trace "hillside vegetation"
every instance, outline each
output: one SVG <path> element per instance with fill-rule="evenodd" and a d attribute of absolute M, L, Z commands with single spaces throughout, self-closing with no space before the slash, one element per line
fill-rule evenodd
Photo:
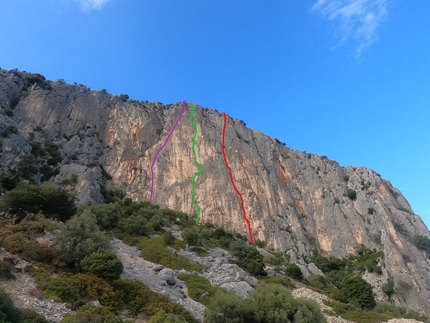
<path fill-rule="evenodd" d="M 188 287 L 188 296 L 206 305 L 205 323 L 224 322 L 326 322 L 318 306 L 313 300 L 294 299 L 290 291 L 296 281 L 331 297 L 329 304 L 335 313 L 355 322 L 377 322 L 395 317 L 409 317 L 427 321 L 420 314 L 387 304 L 376 304 L 370 285 L 361 278 L 360 274 L 364 271 L 379 272 L 378 261 L 384 255 L 361 246 L 357 250 L 357 254 L 347 259 L 327 258 L 315 254 L 309 261 L 314 263 L 324 272 L 325 276 L 312 275 L 309 279 L 304 279 L 298 266 L 285 260 L 285 254 L 274 253 L 265 257 L 254 247 L 247 244 L 245 237 L 208 224 L 199 226 L 184 213 L 162 208 L 147 202 L 136 203 L 127 198 L 120 191 L 105 189 L 105 193 L 110 195 L 110 203 L 74 208 L 73 197 L 66 191 L 47 184 L 40 185 L 18 182 L 12 185 L 7 181 L 13 174 L 1 174 L 4 196 L 0 202 L 0 209 L 4 212 L 0 228 L 0 244 L 8 251 L 34 264 L 30 272 L 45 296 L 67 304 L 76 313 L 67 315 L 61 322 L 124 322 L 119 316 L 126 307 L 130 318 L 142 314 L 152 322 L 194 322 L 195 318 L 181 306 L 154 292 L 140 282 L 121 279 L 123 265 L 116 255 L 110 251 L 109 241 L 115 236 L 128 244 L 137 246 L 145 259 L 173 269 L 183 269 L 189 274 L 179 274 L 178 279 L 184 280 Z M 200 275 L 205 267 L 171 251 L 189 248 L 204 257 L 211 248 L 225 248 L 231 253 L 233 262 L 260 280 L 250 298 L 244 299 L 211 284 Z M 1 291 L 0 318 L 7 322 L 44 322 L 43 318 L 30 311 L 16 309 L 5 292 Z M 265 268 L 274 264 L 279 268 L 284 265 L 287 273 L 278 277 L 268 277 Z M 8 265 L 2 262 L 0 268 L 2 279 L 13 279 L 13 273 Z M 182 230 L 182 240 L 175 238 L 169 230 L 173 224 Z M 38 243 L 38 238 L 45 237 L 48 232 L 54 236 L 50 244 Z M 93 306 L 96 300 L 101 306 Z"/>

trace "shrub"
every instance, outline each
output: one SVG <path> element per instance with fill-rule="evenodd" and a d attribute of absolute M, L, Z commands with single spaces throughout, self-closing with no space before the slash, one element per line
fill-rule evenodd
<path fill-rule="evenodd" d="M 26 155 L 21 158 L 21 159 L 17 166 L 16 170 L 18 171 L 19 175 L 23 177 L 24 179 L 31 180 L 34 175 L 38 174 L 39 170 L 39 168 L 35 161 L 34 156 L 30 155 Z"/>
<path fill-rule="evenodd" d="M 97 251 L 84 258 L 81 262 L 80 265 L 83 271 L 104 279 L 109 281 L 119 279 L 121 275 L 123 270 L 123 266 L 121 262 L 115 254 L 106 251 L 102 249 L 98 249 Z"/>
<path fill-rule="evenodd" d="M 68 219 L 77 211 L 74 202 L 74 197 L 66 191 L 60 188 L 56 188 L 46 183 L 39 186 L 31 184 L 20 183 L 16 188 L 6 193 L 4 198 L 2 201 L 3 209 L 9 210 L 9 213 L 22 217 L 29 212 L 34 214 L 41 213 L 47 217 L 58 219 L 65 222 Z"/>
<path fill-rule="evenodd" d="M 257 285 L 254 292 L 251 297 L 251 305 L 250 307 L 254 312 L 258 322 L 310 322 L 317 323 L 325 321 L 316 302 L 315 301 L 299 299 L 294 299 L 288 289 L 282 286 L 271 284 L 262 283 Z"/>
<path fill-rule="evenodd" d="M 395 288 L 397 294 L 400 295 L 404 296 L 412 287 L 407 283 L 403 281 L 399 280 Z"/>
<path fill-rule="evenodd" d="M 346 267 L 346 263 L 345 260 L 333 257 L 327 258 L 323 257 L 322 255 L 316 254 L 311 258 L 311 262 L 315 264 L 319 269 L 325 273 L 327 273 L 334 270 L 339 270 Z"/>
<path fill-rule="evenodd" d="M 408 232 L 405 226 L 403 225 L 405 224 L 395 222 L 394 225 L 395 230 L 402 235 L 407 236 L 408 234 Z"/>
<path fill-rule="evenodd" d="M 265 241 L 262 241 L 258 239 L 256 239 L 255 242 L 256 247 L 263 248 L 264 248 L 266 244 Z"/>
<path fill-rule="evenodd" d="M 286 267 L 286 274 L 294 279 L 298 280 L 302 280 L 303 279 L 303 275 L 301 269 L 296 264 L 292 263 L 293 264 L 288 264 Z"/>
<path fill-rule="evenodd" d="M 60 248 L 62 253 L 62 259 L 68 264 L 77 268 L 79 268 L 80 262 L 86 257 L 100 248 L 107 249 L 108 245 L 108 240 L 104 233 L 99 228 L 96 222 L 96 218 L 89 210 L 85 210 L 81 215 L 77 215 L 71 218 L 66 224 L 65 228 L 58 233 L 56 237 L 56 241 Z"/>
<path fill-rule="evenodd" d="M 193 227 L 184 229 L 182 232 L 182 237 L 185 243 L 186 243 L 189 245 L 196 246 L 200 246 L 201 244 L 201 238 L 199 230 L 195 226 Z"/>
<path fill-rule="evenodd" d="M 259 281 L 264 282 L 268 284 L 276 284 L 281 285 L 287 288 L 295 288 L 295 286 L 288 277 L 281 277 L 268 276 L 264 277 L 261 277 Z M 319 276 L 322 277 L 324 276 Z"/>
<path fill-rule="evenodd" d="M 357 194 L 355 190 L 353 189 L 348 188 L 347 191 L 347 195 L 349 199 L 353 201 L 357 199 Z"/>
<path fill-rule="evenodd" d="M 154 262 L 173 269 L 184 269 L 190 271 L 203 272 L 204 268 L 202 265 L 190 262 L 186 257 L 170 252 L 166 247 L 161 236 L 156 238 L 150 239 L 143 238 L 138 246 L 141 251 L 140 256 L 149 261 Z"/>
<path fill-rule="evenodd" d="M 219 289 L 219 288 L 212 286 L 208 280 L 202 276 L 186 274 L 178 274 L 177 278 L 182 280 L 186 283 L 188 291 L 188 296 L 196 301 L 206 305 L 212 300 L 214 295 Z M 204 296 L 207 292 L 209 296 Z"/>
<path fill-rule="evenodd" d="M 395 291 L 394 286 L 394 280 L 391 278 L 389 278 L 386 283 L 385 282 L 382 286 L 382 291 L 387 295 L 390 300 Z"/>
<path fill-rule="evenodd" d="M 376 305 L 376 301 L 375 301 L 372 288 L 370 284 L 360 277 L 347 275 L 343 279 L 340 284 L 342 291 L 348 299 L 351 304 L 359 305 L 364 309 L 373 309 Z"/>
<path fill-rule="evenodd" d="M 83 306 L 77 310 L 76 314 L 66 314 L 64 318 L 60 323 L 97 323 L 101 322 L 106 323 L 123 323 L 123 321 L 114 314 L 108 307 L 102 306 L 95 307 L 87 304 Z"/>
<path fill-rule="evenodd" d="M 14 275 L 12 273 L 12 268 L 7 263 L 2 260 L 0 260 L 0 279 L 10 279 L 14 278 Z"/>
<path fill-rule="evenodd" d="M 237 323 L 254 322 L 255 315 L 250 307 L 250 304 L 233 293 L 232 292 L 227 292 L 219 291 L 215 295 L 213 300 L 207 305 L 207 309 L 205 313 L 204 323 L 228 323 L 232 322 Z"/>
<path fill-rule="evenodd" d="M 259 253 L 257 249 L 248 245 L 242 241 L 233 241 L 230 246 L 230 250 L 232 254 L 235 259 L 235 263 L 243 269 L 252 275 L 260 275 L 264 276 L 267 275 L 264 268 L 263 256 Z"/>
<path fill-rule="evenodd" d="M 108 189 L 104 183 L 100 182 L 98 182 L 98 183 L 100 187 L 100 191 L 104 199 L 104 202 L 108 204 L 121 201 L 125 196 L 126 195 L 121 189 L 117 188 Z M 103 167 L 102 171 L 107 174 Z M 107 177 L 111 177 L 110 174 L 109 176 L 105 176 Z M 100 167 L 102 167 L 101 164 Z M 107 178 L 110 179 L 112 178 Z"/>
<path fill-rule="evenodd" d="M 13 174 L 10 172 L 6 172 L 8 173 L 0 173 L 0 186 L 5 190 L 13 190 L 17 186 L 19 182 L 19 177 L 17 173 Z"/>
<path fill-rule="evenodd" d="M 20 98 L 14 98 L 10 100 L 9 106 L 11 109 L 15 109 L 15 108 L 18 104 L 20 100 Z"/>
<path fill-rule="evenodd" d="M 127 102 L 129 100 L 129 96 L 126 94 L 120 94 L 119 99 L 124 102 Z"/>
<path fill-rule="evenodd" d="M 164 310 L 167 313 L 171 313 L 180 317 L 187 322 L 195 322 L 195 318 L 180 305 L 169 301 L 168 297 L 163 295 L 158 294 L 152 291 L 146 286 L 140 282 L 127 280 L 120 280 L 113 282 L 113 286 L 124 304 L 132 315 L 136 315 L 142 313 L 151 316 L 156 315 L 160 310 Z"/>
<path fill-rule="evenodd" d="M 15 307 L 12 300 L 8 294 L 2 289 L 0 289 L 0 322 L 11 323 L 27 323 L 23 320 L 21 312 Z"/>
<path fill-rule="evenodd" d="M 22 318 L 27 322 L 32 323 L 49 323 L 48 319 L 47 321 L 45 317 L 45 316 L 36 312 L 35 310 L 27 308 L 22 308 L 24 309 L 21 309 Z"/>
<path fill-rule="evenodd" d="M 116 227 L 121 216 L 121 207 L 117 202 L 112 204 L 96 204 L 89 207 L 80 209 L 81 214 L 85 209 L 89 209 L 90 212 L 95 215 L 97 223 L 102 230 L 112 229 Z"/>
<path fill-rule="evenodd" d="M 15 126 L 11 125 L 8 125 L 3 131 L 1 135 L 3 138 L 7 138 L 8 137 L 12 134 L 18 134 L 18 130 Z"/>
<path fill-rule="evenodd" d="M 163 310 L 160 310 L 153 316 L 151 318 L 148 322 L 149 323 L 187 323 L 187 320 L 180 316 L 172 313 L 167 313 Z"/>
<path fill-rule="evenodd" d="M 148 234 L 147 221 L 143 216 L 137 215 L 133 215 L 124 221 L 124 229 L 126 233 L 135 235 L 139 235 L 144 236 Z"/>
<path fill-rule="evenodd" d="M 53 225 L 48 221 L 50 223 L 44 223 L 43 218 L 39 218 L 37 221 L 25 219 L 18 224 L 4 228 L 1 233 L 1 243 L 5 249 L 12 253 L 17 254 L 22 258 L 28 261 L 42 262 L 51 264 L 58 256 L 58 250 L 53 246 L 44 246 L 36 242 L 35 239 L 43 235 L 45 228 L 48 230 L 52 229 Z"/>
<path fill-rule="evenodd" d="M 418 249 L 423 250 L 427 253 L 429 254 L 430 252 L 430 240 L 428 237 L 421 235 L 415 235 L 413 239 L 413 242 Z"/>
<path fill-rule="evenodd" d="M 175 242 L 176 240 L 172 233 L 169 231 L 167 231 L 163 233 L 162 237 L 164 245 L 168 246 L 172 246 Z"/>

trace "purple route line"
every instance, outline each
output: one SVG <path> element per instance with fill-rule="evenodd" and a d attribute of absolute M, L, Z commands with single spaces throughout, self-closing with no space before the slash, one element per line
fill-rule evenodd
<path fill-rule="evenodd" d="M 157 151 L 152 161 L 150 171 L 151 169 L 151 180 L 150 199 L 151 204 L 153 199 L 154 183 L 154 168 L 156 160 L 158 156 L 165 147 L 166 146 L 168 141 L 172 135 L 179 122 L 183 115 L 187 107 L 187 106 L 185 99 L 182 103 L 183 108 L 180 114 L 171 130 L 163 144 Z"/>

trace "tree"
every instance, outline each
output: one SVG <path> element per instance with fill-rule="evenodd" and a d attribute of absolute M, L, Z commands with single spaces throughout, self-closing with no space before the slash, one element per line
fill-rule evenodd
<path fill-rule="evenodd" d="M 362 278 L 358 276 L 346 275 L 341 282 L 340 285 L 342 291 L 348 299 L 350 303 L 361 306 L 361 308 L 366 309 L 371 309 L 375 307 L 376 303 L 371 285 Z"/>
<path fill-rule="evenodd" d="M 16 188 L 6 193 L 4 199 L 3 198 L 1 208 L 8 212 L 21 218 L 22 217 L 29 213 L 42 213 L 44 216 L 65 221 L 69 219 L 76 211 L 76 207 L 74 203 L 74 197 L 65 190 L 55 187 L 47 183 L 39 186 L 32 184 L 27 184 L 22 182 L 18 184 Z"/>
<path fill-rule="evenodd" d="M 110 281 L 114 280 L 119 279 L 123 271 L 123 267 L 122 263 L 114 253 L 109 252 L 102 249 L 98 249 L 97 251 L 92 253 L 81 261 L 80 265 L 83 271 L 104 279 Z"/>
<path fill-rule="evenodd" d="M 96 221 L 95 215 L 93 214 L 87 208 L 81 215 L 77 215 L 71 218 L 66 224 L 65 228 L 60 231 L 56 236 L 56 241 L 62 252 L 62 257 L 65 262 L 70 265 L 79 268 L 80 262 L 86 257 L 100 248 L 104 249 L 108 249 L 108 240 L 104 233 L 99 228 Z"/>

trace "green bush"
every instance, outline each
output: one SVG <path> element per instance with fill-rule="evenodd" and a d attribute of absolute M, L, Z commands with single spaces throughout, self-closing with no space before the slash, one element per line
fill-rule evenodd
<path fill-rule="evenodd" d="M 263 260 L 263 256 L 259 253 L 257 249 L 248 245 L 242 241 L 235 241 L 230 244 L 230 250 L 233 257 L 235 257 L 235 263 L 240 267 L 252 275 L 260 275 L 265 276 L 267 274 L 264 269 L 265 266 Z"/>
<path fill-rule="evenodd" d="M 378 251 L 367 248 L 362 244 L 357 247 L 357 255 L 354 260 L 353 268 L 359 271 L 364 271 L 366 268 L 370 272 L 375 272 L 382 275 L 382 270 L 378 263 L 378 259 L 383 257 L 384 255 L 382 251 Z"/>
<path fill-rule="evenodd" d="M 334 270 L 339 270 L 346 267 L 346 260 L 333 257 L 328 258 L 321 256 L 323 255 L 316 254 L 311 258 L 311 262 L 315 264 L 319 269 L 325 273 L 327 273 Z"/>
<path fill-rule="evenodd" d="M 19 175 L 25 179 L 30 180 L 32 180 L 33 176 L 37 175 L 39 171 L 39 168 L 35 161 L 34 157 L 31 155 L 26 155 L 21 158 L 21 159 L 16 168 L 16 171 L 17 169 Z"/>
<path fill-rule="evenodd" d="M 399 233 L 404 236 L 407 236 L 408 234 L 408 232 L 405 226 L 403 225 L 405 224 L 395 222 L 394 225 L 395 230 Z"/>
<path fill-rule="evenodd" d="M 8 294 L 2 289 L 0 289 L 0 322 L 9 323 L 25 323 L 27 322 L 23 319 L 21 311 L 15 307 L 12 300 Z"/>
<path fill-rule="evenodd" d="M 77 268 L 79 268 L 81 260 L 88 256 L 100 248 L 104 249 L 108 249 L 108 239 L 104 233 L 98 227 L 95 216 L 87 209 L 81 215 L 76 215 L 69 220 L 66 225 L 56 236 L 56 241 L 61 251 L 61 257 L 66 263 Z"/>
<path fill-rule="evenodd" d="M 22 308 L 24 309 L 21 309 L 22 318 L 27 322 L 32 323 L 49 323 L 49 322 L 45 317 L 45 316 L 36 312 L 35 310 L 27 308 Z"/>
<path fill-rule="evenodd" d="M 35 214 L 40 213 L 47 217 L 57 219 L 64 221 L 68 220 L 76 211 L 76 207 L 74 203 L 74 197 L 66 191 L 60 188 L 56 188 L 51 185 L 46 183 L 39 186 L 31 184 L 19 183 L 16 188 L 6 193 L 1 203 L 1 208 L 8 211 L 12 214 L 16 215 L 20 218 L 29 213 Z"/>
<path fill-rule="evenodd" d="M 58 277 L 53 278 L 43 271 L 34 272 L 33 275 L 40 288 L 44 291 L 45 297 L 66 303 L 73 309 L 78 308 L 91 300 L 98 300 L 101 305 L 109 307 L 113 310 L 119 310 L 122 306 L 122 302 L 119 295 L 109 283 L 102 279 L 89 274 L 78 274 L 72 275 L 65 272 Z"/>
<path fill-rule="evenodd" d="M 424 251 L 428 254 L 430 254 L 430 240 L 428 237 L 421 235 L 415 235 L 413 238 L 413 242 L 417 248 Z"/>
<path fill-rule="evenodd" d="M 133 215 L 124 221 L 124 223 L 123 227 L 125 232 L 129 234 L 136 235 L 144 236 L 148 234 L 149 230 L 147 226 L 147 219 L 144 217 L 140 215 Z"/>
<path fill-rule="evenodd" d="M 138 246 L 141 251 L 140 256 L 149 261 L 157 263 L 169 268 L 174 269 L 184 269 L 188 271 L 195 271 L 200 273 L 204 271 L 204 266 L 194 263 L 190 262 L 186 257 L 171 252 L 167 249 L 162 237 L 156 237 L 158 238 L 149 239 L 143 238 Z"/>
<path fill-rule="evenodd" d="M 393 318 L 394 317 L 390 315 L 385 313 L 376 313 L 372 311 L 360 311 L 352 310 L 340 316 L 343 318 L 352 321 L 356 323 L 374 323 L 385 322 Z"/>
<path fill-rule="evenodd" d="M 392 296 L 395 292 L 394 285 L 394 280 L 391 278 L 389 278 L 386 283 L 383 284 L 382 287 L 381 286 L 383 292 L 387 295 L 390 300 Z"/>
<path fill-rule="evenodd" d="M 95 307 L 87 304 L 79 308 L 75 314 L 66 314 L 64 318 L 60 323 L 100 323 L 123 323 L 123 321 L 119 318 L 108 308 L 103 306 Z"/>
<path fill-rule="evenodd" d="M 149 323 L 187 323 L 187 321 L 183 318 L 181 316 L 170 313 L 166 313 L 164 310 L 160 310 L 153 316 L 151 318 L 148 322 Z"/>
<path fill-rule="evenodd" d="M 286 269 L 286 274 L 292 278 L 297 280 L 301 280 L 303 279 L 303 275 L 301 270 L 296 264 L 292 263 L 291 264 L 287 264 Z"/>
<path fill-rule="evenodd" d="M 8 173 L 0 173 L 0 186 L 5 190 L 9 191 L 15 189 L 18 184 L 20 180 L 19 179 L 19 175 L 16 173 L 14 174 L 10 172 L 6 172 Z"/>
<path fill-rule="evenodd" d="M 124 102 L 127 102 L 129 100 L 129 96 L 126 94 L 120 94 L 119 99 Z"/>
<path fill-rule="evenodd" d="M 164 245 L 168 246 L 172 246 L 174 245 L 176 240 L 172 233 L 169 231 L 167 231 L 163 233 L 162 238 Z"/>
<path fill-rule="evenodd" d="M 290 321 L 300 323 L 311 322 L 315 323 L 326 322 L 320 311 L 318 304 L 314 301 L 301 299 L 294 299 L 287 288 L 278 285 L 262 283 L 256 286 L 255 291 L 252 296 L 252 303 L 251 308 L 254 308 L 259 323 L 260 322 L 286 322 Z"/>
<path fill-rule="evenodd" d="M 18 133 L 18 129 L 14 126 L 12 125 L 8 125 L 2 132 L 1 136 L 4 138 L 6 138 L 10 136 L 12 134 L 16 134 Z"/>
<path fill-rule="evenodd" d="M 349 199 L 354 201 L 355 200 L 357 199 L 357 194 L 355 190 L 353 189 L 348 188 L 347 191 L 347 193 L 346 193 Z"/>
<path fill-rule="evenodd" d="M 6 263 L 2 260 L 0 260 L 0 279 L 10 279 L 14 278 L 14 275 L 12 273 L 12 268 Z"/>
<path fill-rule="evenodd" d="M 374 297 L 372 288 L 370 284 L 360 277 L 347 275 L 343 279 L 340 284 L 342 291 L 348 299 L 351 304 L 358 305 L 364 309 L 371 309 L 376 306 L 376 302 Z"/>
<path fill-rule="evenodd" d="M 124 199 L 125 195 L 126 195 L 121 189 L 117 188 L 108 189 L 104 183 L 100 182 L 98 182 L 98 183 L 100 187 L 100 191 L 104 199 L 104 202 L 108 204 L 111 203 L 118 202 Z M 102 168 L 102 171 L 104 171 L 104 168 Z"/>
<path fill-rule="evenodd" d="M 207 305 L 207 309 L 205 313 L 204 323 L 236 323 L 257 322 L 255 319 L 255 315 L 250 307 L 250 303 L 242 299 L 233 293 L 229 292 L 219 291 L 215 295 L 213 300 Z"/>
<path fill-rule="evenodd" d="M 199 230 L 195 226 L 193 227 L 184 229 L 182 232 L 182 237 L 185 243 L 192 246 L 200 246 L 202 245 L 201 236 Z"/>
<path fill-rule="evenodd" d="M 188 296 L 194 300 L 203 304 L 206 305 L 212 300 L 215 294 L 219 289 L 219 288 L 212 286 L 208 280 L 202 276 L 186 274 L 178 274 L 177 278 L 182 280 L 186 283 L 188 291 Z M 206 294 L 204 293 L 208 293 L 208 296 L 202 296 Z"/>
<path fill-rule="evenodd" d="M 25 260 L 35 262 L 41 262 L 50 264 L 58 257 L 59 253 L 57 249 L 53 246 L 44 246 L 38 243 L 35 239 L 43 235 L 44 235 L 44 230 L 55 231 L 56 225 L 47 219 L 34 217 L 36 219 L 25 219 L 17 224 L 4 226 L 5 221 L 2 223 L 3 227 L 0 231 L 0 243 L 7 251 L 18 255 Z"/>
<path fill-rule="evenodd" d="M 118 258 L 114 253 L 108 252 L 102 249 L 98 249 L 97 251 L 84 258 L 81 262 L 80 265 L 83 271 L 104 279 L 108 281 L 119 279 L 123 271 L 123 266 L 121 262 Z"/>
<path fill-rule="evenodd" d="M 284 276 L 285 277 L 266 276 L 264 277 L 260 277 L 260 279 L 259 280 L 268 284 L 276 284 L 281 285 L 287 288 L 292 289 L 290 288 L 295 288 L 295 284 L 293 284 L 289 278 Z"/>
<path fill-rule="evenodd" d="M 127 280 L 118 280 L 112 283 L 115 289 L 123 303 L 132 315 L 136 315 L 140 313 L 150 316 L 156 315 L 160 310 L 164 310 L 167 313 L 171 313 L 180 317 L 187 322 L 195 322 L 195 318 L 180 305 L 169 301 L 168 297 L 163 295 L 158 294 L 152 291 L 146 286 L 139 282 Z"/>
<path fill-rule="evenodd" d="M 205 316 L 205 323 L 233 322 L 238 323 L 281 323 L 285 322 L 306 323 L 310 322 L 315 323 L 321 323 L 326 322 L 316 302 L 311 300 L 297 299 L 293 298 L 290 291 L 282 285 L 274 284 L 267 284 L 263 282 L 256 286 L 255 290 L 250 299 L 242 299 L 233 293 L 220 291 L 216 293 L 214 299 L 209 302 Z"/>
<path fill-rule="evenodd" d="M 89 206 L 91 207 L 86 207 L 80 208 L 78 214 L 82 213 L 84 210 L 88 209 L 91 213 L 95 215 L 97 223 L 101 229 L 106 230 L 115 228 L 117 225 L 122 213 L 120 203 L 113 203 L 111 204 L 96 204 Z"/>

